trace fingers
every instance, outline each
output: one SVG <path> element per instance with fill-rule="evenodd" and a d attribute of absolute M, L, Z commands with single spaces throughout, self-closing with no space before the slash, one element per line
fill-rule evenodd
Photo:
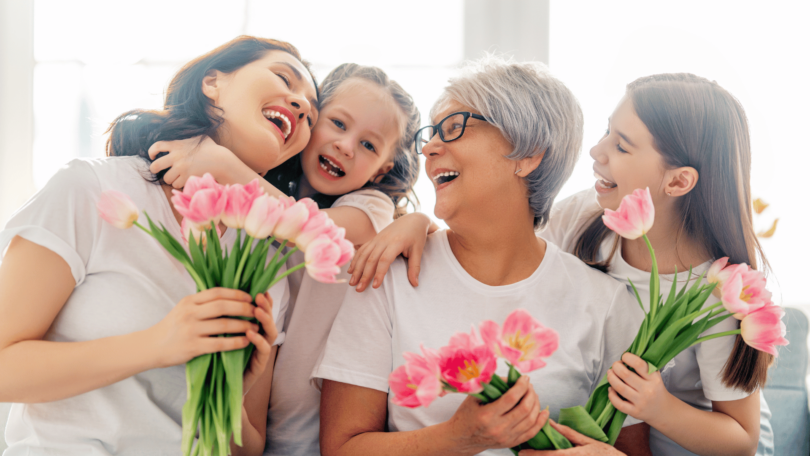
<path fill-rule="evenodd" d="M 395 252 L 391 248 L 387 248 L 381 256 L 377 265 L 372 286 L 375 289 L 380 287 L 388 270 L 389 270 L 390 266 L 396 259 L 399 255 L 399 251 Z"/>
<path fill-rule="evenodd" d="M 621 362 L 615 362 L 612 367 L 608 372 L 613 374 L 615 379 L 620 379 L 620 381 L 630 386 L 635 390 L 640 390 L 643 386 L 645 382 L 645 379 L 629 369 Z M 621 390 L 618 390 L 620 394 L 623 394 Z M 644 367 L 646 370 L 646 362 Z"/>
<path fill-rule="evenodd" d="M 157 155 L 162 152 L 169 152 L 170 150 L 168 141 L 156 141 L 148 150 L 148 154 L 150 159 L 154 160 Z"/>
<path fill-rule="evenodd" d="M 375 274 L 376 270 L 382 251 L 382 247 L 377 246 L 372 249 L 365 261 L 365 265 L 362 272 L 362 275 L 359 280 L 356 291 L 361 292 L 365 290 L 368 286 Z"/>
<path fill-rule="evenodd" d="M 220 319 L 207 320 L 202 322 L 195 328 L 195 332 L 202 336 L 212 336 L 226 334 L 244 334 L 248 331 L 252 330 L 258 333 L 259 329 L 258 325 L 249 321 L 245 320 L 230 318 L 218 318 Z"/>
<path fill-rule="evenodd" d="M 349 284 L 353 286 L 357 285 L 361 277 L 364 270 L 367 259 L 373 248 L 373 241 L 363 245 L 355 254 L 351 262 L 348 272 L 352 274 Z"/>
<path fill-rule="evenodd" d="M 622 361 L 629 366 L 632 367 L 641 378 L 646 379 L 652 374 L 648 374 L 649 367 L 646 361 L 638 356 L 628 352 L 622 356 Z"/>
<path fill-rule="evenodd" d="M 637 400 L 637 391 L 633 388 L 620 379 L 613 371 L 612 369 L 607 372 L 607 378 L 611 388 L 619 394 L 628 400 L 633 401 Z"/>
<path fill-rule="evenodd" d="M 512 422 L 514 427 L 521 427 L 516 431 L 522 433 L 532 425 L 540 411 L 540 404 L 536 394 L 532 385 L 529 382 L 526 392 L 514 408 L 505 415 L 507 422 Z M 531 420 L 527 423 L 525 419 L 531 416 Z"/>
<path fill-rule="evenodd" d="M 199 344 L 200 349 L 200 353 L 211 353 L 236 350 L 247 347 L 251 341 L 245 336 L 235 336 L 233 337 L 209 337 L 203 338 Z"/>
<path fill-rule="evenodd" d="M 424 247 L 424 244 L 414 246 L 410 255 L 408 258 L 408 275 L 409 281 L 413 287 L 418 287 L 418 277 L 420 273 L 421 267 L 421 259 Z"/>
<path fill-rule="evenodd" d="M 565 437 L 573 444 L 576 446 L 581 446 L 597 442 L 597 441 L 586 436 L 581 434 L 567 426 L 557 423 L 553 420 L 549 420 L 550 425 L 561 434 Z"/>
<path fill-rule="evenodd" d="M 212 288 L 195 294 L 190 296 L 192 304 L 203 304 L 207 302 L 219 299 L 238 301 L 253 302 L 250 294 L 240 290 L 224 288 L 218 288 Z"/>
<path fill-rule="evenodd" d="M 623 399 L 618 395 L 616 391 L 613 387 L 608 387 L 608 397 L 610 401 L 617 410 L 631 416 L 637 415 L 635 407 L 629 402 Z"/>
<path fill-rule="evenodd" d="M 268 293 L 257 295 L 256 302 L 258 307 L 255 311 L 255 315 L 261 324 L 265 333 L 265 337 L 264 337 L 269 344 L 275 341 L 278 335 L 278 331 L 272 314 L 272 300 Z"/>
<path fill-rule="evenodd" d="M 487 405 L 486 407 L 490 407 L 496 415 L 504 415 L 514 408 L 529 390 L 529 379 L 528 375 L 522 375 L 515 385 L 495 401 Z"/>
<path fill-rule="evenodd" d="M 153 161 L 150 165 L 150 172 L 156 174 L 164 169 L 169 168 L 173 165 L 174 157 L 170 154 L 159 158 Z M 150 147 L 150 157 L 152 157 L 151 153 L 152 149 Z"/>
<path fill-rule="evenodd" d="M 541 410 L 535 418 L 533 425 L 523 434 L 519 437 L 518 441 L 525 442 L 529 440 L 538 434 L 546 423 L 548 421 L 550 413 L 549 410 Z"/>
<path fill-rule="evenodd" d="M 242 301 L 225 300 L 221 299 L 207 302 L 198 306 L 194 312 L 195 316 L 201 320 L 206 320 L 224 317 L 246 317 L 250 318 L 255 316 L 255 308 L 249 303 Z"/>

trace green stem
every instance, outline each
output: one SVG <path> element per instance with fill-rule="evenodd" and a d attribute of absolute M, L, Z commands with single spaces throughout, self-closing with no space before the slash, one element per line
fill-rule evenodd
<path fill-rule="evenodd" d="M 234 286 L 238 288 L 241 281 L 241 275 L 248 257 L 250 254 L 250 246 L 253 239 L 251 235 L 247 235 L 245 239 L 245 245 L 241 251 L 242 255 L 233 282 Z"/>
<path fill-rule="evenodd" d="M 731 335 L 741 334 L 741 330 L 739 329 L 718 333 L 703 337 L 698 339 L 693 343 L 689 346 L 693 346 L 699 343 L 710 340 L 716 338 Z"/>
<path fill-rule="evenodd" d="M 268 287 L 268 289 L 270 288 L 283 279 L 294 272 L 299 270 L 305 267 L 307 263 L 301 263 L 289 269 L 279 276 L 278 276 L 272 281 Z"/>
<path fill-rule="evenodd" d="M 652 284 L 651 291 L 650 308 L 649 312 L 654 322 L 657 313 L 659 294 L 659 282 L 657 262 L 654 250 L 646 234 L 644 234 L 643 238 L 647 246 L 650 253 L 652 262 L 651 279 Z"/>

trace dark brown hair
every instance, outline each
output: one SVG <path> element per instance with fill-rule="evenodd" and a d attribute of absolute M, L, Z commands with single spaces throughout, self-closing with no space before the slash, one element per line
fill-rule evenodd
<path fill-rule="evenodd" d="M 222 111 L 202 92 L 202 80 L 210 70 L 217 70 L 223 73 L 231 73 L 254 61 L 263 57 L 267 52 L 275 50 L 286 52 L 298 59 L 311 72 L 308 63 L 302 60 L 298 50 L 288 42 L 249 36 L 241 36 L 189 62 L 174 76 L 166 92 L 163 110 L 134 110 L 123 113 L 115 119 L 107 130 L 110 134 L 106 146 L 107 156 L 139 156 L 151 163 L 148 153 L 149 146 L 158 141 L 183 139 L 204 135 L 216 138 L 216 130 L 224 121 L 218 113 Z M 167 169 L 157 174 L 152 180 L 161 181 Z"/>
<path fill-rule="evenodd" d="M 324 79 L 320 88 L 320 105 L 322 109 L 329 104 L 347 81 L 358 80 L 368 81 L 380 87 L 389 95 L 402 112 L 404 118 L 399 140 L 394 149 L 392 158 L 394 165 L 390 171 L 374 181 L 366 183 L 363 188 L 370 188 L 378 190 L 391 198 L 395 206 L 395 218 L 407 213 L 408 203 L 418 210 L 419 201 L 412 189 L 419 175 L 419 160 L 414 147 L 414 136 L 421 123 L 421 116 L 412 97 L 395 81 L 391 80 L 384 71 L 376 67 L 347 63 L 334 68 Z M 293 197 L 297 183 L 303 173 L 300 157 L 297 155 L 270 172 L 266 177 L 274 186 Z M 339 196 L 317 194 L 310 197 L 322 208 L 330 207 Z"/>
<path fill-rule="evenodd" d="M 754 232 L 750 180 L 751 154 L 749 133 L 746 115 L 739 101 L 715 82 L 687 73 L 655 75 L 641 78 L 627 85 L 627 94 L 638 116 L 653 136 L 655 148 L 662 156 L 667 166 L 674 168 L 689 166 L 698 170 L 699 178 L 694 189 L 677 200 L 682 223 L 675 241 L 685 235 L 697 242 L 714 258 L 728 257 L 731 263 L 747 263 L 753 268 L 763 269 L 769 266 Z M 753 349 L 738 335 L 723 372 L 724 385 L 751 392 L 764 386 L 767 378 L 767 370 L 773 359 L 772 355 Z M 602 262 L 598 262 L 599 248 L 611 233 L 602 221 L 601 211 L 584 230 L 576 242 L 574 254 L 593 267 L 606 272 L 618 245 L 618 235 L 610 255 Z"/>

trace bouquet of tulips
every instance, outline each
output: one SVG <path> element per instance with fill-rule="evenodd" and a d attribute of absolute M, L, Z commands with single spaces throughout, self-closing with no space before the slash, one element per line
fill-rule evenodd
<path fill-rule="evenodd" d="M 532 317 L 526 310 L 518 309 L 508 315 L 502 327 L 489 319 L 479 325 L 480 337 L 473 326 L 470 333 L 457 333 L 452 336 L 448 345 L 437 350 L 421 347 L 422 355 L 407 352 L 402 355 L 406 361 L 389 375 L 389 385 L 395 397 L 391 400 L 395 404 L 411 408 L 422 406 L 427 407 L 437 398 L 451 392 L 472 395 L 484 403 L 495 401 L 516 383 L 521 374 L 536 370 L 547 365 L 543 359 L 552 355 L 559 345 L 559 337 L 556 331 L 545 327 Z M 498 357 L 505 359 L 509 369 L 507 380 L 495 375 Z M 547 440 L 542 430 L 539 434 L 525 444 L 527 448 L 540 448 Z"/>
<path fill-rule="evenodd" d="M 665 297 L 660 292 L 660 280 L 654 251 L 646 234 L 653 225 L 654 209 L 649 189 L 639 189 L 624 198 L 617 211 L 606 210 L 603 219 L 605 225 L 626 239 L 644 238 L 652 259 L 649 312 L 645 309 L 635 286 L 631 283 L 645 317 L 634 341 L 627 351 L 647 360 L 649 372 L 655 372 L 688 347 L 714 338 L 740 334 L 747 345 L 777 357 L 776 346 L 787 345 L 785 324 L 781 321 L 784 311 L 772 302 L 763 274 L 744 264 L 728 264 L 728 257 L 715 261 L 707 272 L 707 283 L 701 285 L 703 274 L 689 287 L 689 279 L 682 288 L 677 289 L 677 272 L 671 288 Z M 524 311 L 517 311 L 508 318 L 503 331 L 491 331 L 491 322 L 482 323 L 481 332 L 485 346 L 478 346 L 475 359 L 472 352 L 461 357 L 453 365 L 448 360 L 463 340 L 469 346 L 474 339 L 472 335 L 456 335 L 449 346 L 437 353 L 423 348 L 424 356 L 405 353 L 406 363 L 391 374 L 389 381 L 395 397 L 393 403 L 409 407 L 426 406 L 445 391 L 456 391 L 474 395 L 486 404 L 510 388 L 521 374 L 514 367 L 525 367 L 516 362 L 515 356 L 520 355 L 522 360 L 528 360 L 535 356 L 549 356 L 558 346 L 555 332 L 553 344 L 543 344 L 543 340 L 530 331 L 538 331 L 539 325 Z M 627 415 L 615 408 L 608 398 L 608 382 L 605 376 L 591 395 L 586 405 L 561 409 L 558 422 L 594 439 L 614 445 Z M 516 454 L 519 449 L 564 449 L 572 447 L 571 442 L 547 423 L 538 435 L 513 450 Z M 701 337 L 703 333 L 730 316 L 741 320 L 739 329 L 709 335 Z M 497 353 L 511 362 L 507 383 L 492 374 L 495 368 L 494 356 L 490 353 Z M 520 312 L 524 313 L 519 320 L 535 322 L 517 331 L 508 321 Z M 468 378 L 474 372 L 477 383 L 464 383 L 462 389 L 454 378 Z M 722 301 L 704 308 L 704 304 L 712 294 Z M 525 347 L 533 347 L 535 351 L 531 355 Z"/>
<path fill-rule="evenodd" d="M 289 197 L 275 198 L 264 193 L 257 179 L 246 185 L 219 185 L 209 173 L 200 178 L 191 177 L 182 191 L 173 190 L 172 204 L 183 217 L 182 225 L 183 243 L 174 238 L 163 225 L 157 226 L 145 212 L 148 227 L 138 223 L 139 210 L 127 196 L 117 191 L 107 191 L 102 194 L 97 206 L 102 218 L 118 228 L 126 229 L 134 225 L 153 237 L 184 266 L 196 283 L 197 291 L 220 287 L 243 290 L 255 298 L 292 273 L 303 268 L 316 280 L 327 283 L 335 282 L 341 267 L 353 257 L 353 245 L 344 238 L 345 230 L 339 227 L 309 199 L 295 200 Z M 255 346 L 251 344 L 244 349 L 203 355 L 190 360 L 186 365 L 188 396 L 183 408 L 183 455 L 190 456 L 199 424 L 199 438 L 193 454 L 230 454 L 230 440 L 241 446 L 242 427 L 241 418 L 243 388 L 243 375 Z M 220 222 L 236 231 L 236 239 L 230 250 L 220 244 L 218 229 Z M 298 250 L 305 252 L 305 262 L 279 273 L 291 255 Z M 268 262 L 269 250 L 277 239 L 280 244 Z M 284 256 L 279 255 L 289 241 L 295 244 Z"/>

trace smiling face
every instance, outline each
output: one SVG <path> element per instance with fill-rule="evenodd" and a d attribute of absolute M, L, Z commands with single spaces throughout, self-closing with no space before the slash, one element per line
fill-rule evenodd
<path fill-rule="evenodd" d="M 321 112 L 320 119 L 313 129 L 311 140 L 302 154 L 302 168 L 308 183 L 318 192 L 328 195 L 342 195 L 358 189 L 377 176 L 388 172 L 393 166 L 393 153 L 399 141 L 403 114 L 390 95 L 374 83 L 360 79 L 348 79 Z"/>
<path fill-rule="evenodd" d="M 504 137 L 498 128 L 482 120 L 469 118 L 463 134 L 459 139 L 446 143 L 441 141 L 438 134 L 433 136 L 423 147 L 422 152 L 426 159 L 426 170 L 434 185 L 436 192 L 435 216 L 451 225 L 454 218 L 467 215 L 486 216 L 509 204 L 523 204 L 528 205 L 525 187 L 515 175 L 518 163 L 505 157 L 512 152 L 513 147 Z M 431 121 L 434 125 L 452 113 L 465 111 L 480 114 L 480 112 L 450 99 Z M 446 130 L 461 127 L 442 125 Z"/>
<path fill-rule="evenodd" d="M 597 200 L 602 208 L 614 210 L 618 208 L 623 197 L 638 189 L 649 187 L 655 206 L 659 207 L 658 201 L 666 196 L 667 169 L 662 155 L 655 149 L 653 136 L 637 115 L 630 99 L 625 97 L 620 102 L 609 120 L 609 127 L 602 139 L 589 152 L 595 162 L 593 166 L 596 179 Z"/>
<path fill-rule="evenodd" d="M 217 131 L 217 142 L 229 149 L 246 164 L 258 173 L 263 174 L 302 150 L 309 140 L 311 127 L 318 120 L 317 101 L 315 86 L 309 73 L 300 61 L 285 51 L 268 51 L 262 58 L 250 63 L 231 73 L 212 71 L 203 79 L 203 93 L 213 101 L 214 105 L 222 109 L 221 115 L 224 121 Z"/>

